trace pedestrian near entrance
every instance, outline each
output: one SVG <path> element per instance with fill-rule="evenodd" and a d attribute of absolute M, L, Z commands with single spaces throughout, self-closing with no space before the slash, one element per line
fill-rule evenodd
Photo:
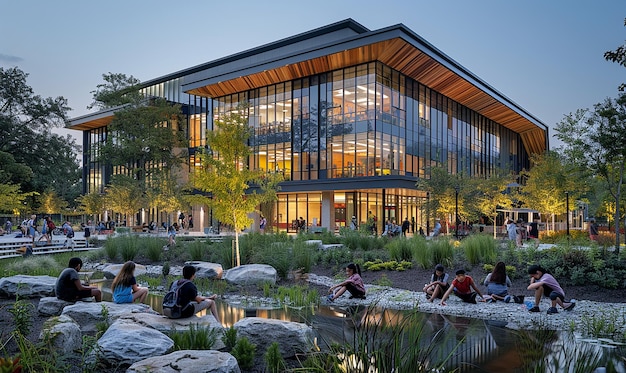
<path fill-rule="evenodd" d="M 599 233 L 598 224 L 597 226 L 596 220 L 592 218 L 590 220 L 588 229 L 589 233 L 589 237 L 591 241 L 598 241 Z"/>
<path fill-rule="evenodd" d="M 408 232 L 410 227 L 410 223 L 408 219 L 408 217 L 406 217 L 402 224 L 402 235 L 405 236 L 406 236 Z"/>

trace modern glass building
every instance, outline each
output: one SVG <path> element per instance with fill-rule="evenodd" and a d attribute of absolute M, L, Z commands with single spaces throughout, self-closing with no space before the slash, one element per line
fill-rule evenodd
<path fill-rule="evenodd" d="M 351 216 L 364 223 L 369 215 L 377 216 L 379 232 L 384 219 L 402 220 L 406 217 L 425 227 L 426 216 L 421 207 L 428 195 L 414 187 L 418 178 L 428 178 L 430 166 L 447 165 L 451 174 L 488 175 L 501 167 L 516 172 L 530 167 L 529 154 L 541 153 L 548 148 L 548 130 L 546 125 L 402 24 L 372 31 L 349 19 L 142 83 L 145 95 L 158 96 L 183 105 L 189 142 L 188 172 L 193 173 L 195 149 L 205 146 L 206 133 L 213 129 L 213 120 L 243 104 L 248 105 L 249 124 L 255 130 L 249 144 L 253 151 L 248 167 L 283 173 L 285 177 L 276 205 L 267 222 L 281 230 L 294 231 L 294 220 L 302 216 L 310 227 L 332 229 L 349 224 Z M 114 113 L 114 109 L 72 119 L 71 128 L 83 131 L 84 192 L 101 191 L 110 179 L 106 166 L 95 161 L 99 145 L 107 135 L 107 126 Z M 200 227 L 212 225 L 209 213 L 198 207 L 192 212 Z M 159 214 L 153 211 L 150 220 Z"/>

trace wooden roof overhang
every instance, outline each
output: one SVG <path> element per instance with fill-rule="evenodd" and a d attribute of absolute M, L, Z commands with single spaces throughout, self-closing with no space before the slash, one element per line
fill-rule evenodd
<path fill-rule="evenodd" d="M 108 126 L 113 119 L 115 111 L 120 108 L 114 108 L 106 110 L 97 112 L 92 114 L 88 114 L 83 116 L 71 119 L 70 123 L 68 127 L 71 129 L 84 131 L 101 127 Z"/>
<path fill-rule="evenodd" d="M 400 25 L 382 31 L 360 35 L 348 42 L 340 41 L 334 44 L 299 52 L 279 59 L 260 61 L 234 71 L 222 72 L 202 78 L 200 73 L 196 80 L 185 84 L 184 88 L 186 93 L 213 98 L 300 78 L 373 61 L 379 61 L 458 102 L 519 134 L 528 153 L 541 153 L 548 148 L 547 127 L 516 104 L 492 88 L 415 34 L 407 34 L 407 29 Z"/>

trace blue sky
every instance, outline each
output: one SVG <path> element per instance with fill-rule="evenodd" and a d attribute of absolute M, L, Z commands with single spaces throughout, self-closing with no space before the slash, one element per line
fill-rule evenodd
<path fill-rule="evenodd" d="M 28 82 L 37 94 L 47 97 L 63 96 L 68 99 L 72 117 L 87 114 L 92 92 L 102 81 L 102 74 L 109 72 L 132 75 L 142 81 L 151 79 L 348 18 L 352 18 L 371 30 L 402 23 L 538 118 L 551 128 L 567 114 L 581 108 L 589 108 L 608 97 L 617 97 L 617 85 L 626 81 L 626 69 L 603 59 L 604 52 L 623 44 L 626 38 L 626 0 L 527 0 L 523 1 L 481 0 L 340 1 L 213 1 L 111 0 L 104 2 L 77 0 L 50 1 L 44 0 L 0 0 L 0 66 L 6 68 L 16 66 L 29 74 Z M 78 131 L 60 131 L 70 133 L 80 139 Z M 551 147 L 558 144 L 551 138 Z"/>

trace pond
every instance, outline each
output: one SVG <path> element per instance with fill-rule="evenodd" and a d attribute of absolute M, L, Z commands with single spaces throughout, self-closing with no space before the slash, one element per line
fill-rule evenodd
<path fill-rule="evenodd" d="M 444 362 L 448 371 L 456 367 L 463 372 L 502 372 L 539 371 L 567 372 L 569 367 L 578 372 L 593 372 L 596 367 L 607 367 L 607 372 L 626 372 L 624 361 L 626 349 L 623 345 L 612 344 L 605 340 L 584 340 L 566 332 L 556 332 L 547 330 L 527 331 L 516 331 L 506 327 L 506 322 L 475 319 L 452 316 L 360 306 L 349 307 L 325 306 L 302 308 L 292 308 L 258 304 L 230 303 L 218 299 L 216 303 L 223 327 L 229 327 L 245 317 L 257 317 L 306 323 L 311 326 L 317 335 L 316 342 L 323 349 L 333 344 L 356 346 L 371 351 L 381 349 L 389 349 L 391 344 L 397 344 L 397 332 L 404 335 L 400 338 L 406 347 L 401 348 L 414 350 L 413 359 L 422 359 L 426 366 L 436 366 L 437 362 Z M 162 295 L 150 293 L 145 302 L 161 314 Z M 112 300 L 108 283 L 103 285 L 103 300 Z M 387 353 L 397 353 L 392 347 Z M 381 324 L 387 328 L 382 332 Z M 200 316 L 207 314 L 203 310 Z"/>

